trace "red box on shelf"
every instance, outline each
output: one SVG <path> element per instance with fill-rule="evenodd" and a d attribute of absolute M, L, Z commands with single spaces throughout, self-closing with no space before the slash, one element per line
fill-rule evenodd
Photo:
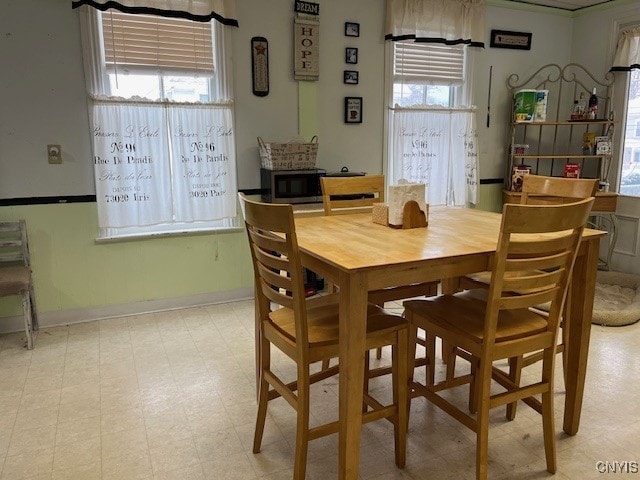
<path fill-rule="evenodd" d="M 576 163 L 567 163 L 564 167 L 563 177 L 568 178 L 580 178 L 580 165 Z"/>

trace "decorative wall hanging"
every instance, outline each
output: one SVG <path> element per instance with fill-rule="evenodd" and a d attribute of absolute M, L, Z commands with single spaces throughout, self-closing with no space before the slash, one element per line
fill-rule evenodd
<path fill-rule="evenodd" d="M 345 101 L 344 106 L 345 109 L 344 114 L 344 123 L 351 124 L 362 123 L 363 101 L 363 97 L 345 97 Z"/>
<path fill-rule="evenodd" d="M 319 75 L 319 5 L 311 2 L 295 1 L 296 18 L 294 20 L 294 79 L 299 80 L 305 80 L 318 81 Z"/>
<path fill-rule="evenodd" d="M 530 50 L 531 48 L 532 33 L 507 31 L 501 30 L 491 30 L 490 47 L 495 48 L 521 49 L 526 50 Z"/>
<path fill-rule="evenodd" d="M 359 23 L 349 22 L 345 22 L 345 36 L 355 37 L 359 37 L 360 33 L 360 27 Z"/>
<path fill-rule="evenodd" d="M 345 50 L 345 62 L 348 64 L 357 64 L 358 62 L 358 48 L 347 47 Z"/>
<path fill-rule="evenodd" d="M 252 63 L 252 82 L 253 94 L 257 96 L 266 96 L 269 92 L 269 77 L 268 54 L 268 40 L 264 37 L 254 37 L 251 39 Z"/>

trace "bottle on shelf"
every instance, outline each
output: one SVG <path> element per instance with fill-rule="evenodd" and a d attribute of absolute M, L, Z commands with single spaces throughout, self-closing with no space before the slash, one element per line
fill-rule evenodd
<path fill-rule="evenodd" d="M 588 103 L 588 118 L 591 119 L 596 119 L 597 117 L 598 105 L 598 98 L 596 94 L 596 87 L 594 87 Z"/>
<path fill-rule="evenodd" d="M 577 113 L 580 115 L 579 119 L 584 119 L 586 115 L 587 111 L 587 104 L 585 98 L 584 92 L 581 92 L 579 97 L 577 109 Z"/>
<path fill-rule="evenodd" d="M 582 114 L 581 114 L 578 100 L 574 100 L 574 101 L 570 118 L 573 121 L 582 119 Z"/>

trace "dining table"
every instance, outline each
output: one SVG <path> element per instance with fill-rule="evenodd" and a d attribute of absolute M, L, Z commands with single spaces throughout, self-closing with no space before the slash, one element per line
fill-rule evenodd
<path fill-rule="evenodd" d="M 339 340 L 340 344 L 339 407 L 339 479 L 358 479 L 362 412 L 367 299 L 369 291 L 429 281 L 442 281 L 443 292 L 447 293 L 456 289 L 456 278 L 473 273 L 490 270 L 500 231 L 501 214 L 465 207 L 430 207 L 427 227 L 406 229 L 394 228 L 373 222 L 371 212 L 334 215 L 300 215 L 295 218 L 296 233 L 303 265 L 339 288 Z M 600 239 L 606 232 L 585 228 L 575 265 L 568 295 L 568 312 L 569 335 L 567 346 L 564 416 L 563 429 L 569 436 L 578 432 L 585 380 Z"/>

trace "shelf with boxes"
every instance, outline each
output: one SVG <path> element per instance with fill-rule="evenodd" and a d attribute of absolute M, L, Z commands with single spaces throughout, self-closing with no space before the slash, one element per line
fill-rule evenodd
<path fill-rule="evenodd" d="M 613 77 L 610 73 L 603 79 L 597 79 L 579 64 L 569 64 L 563 67 L 551 63 L 540 68 L 531 76 L 523 80 L 516 74 L 509 75 L 507 85 L 513 99 L 507 162 L 506 161 L 505 184 L 510 191 L 518 191 L 517 180 L 521 174 L 530 173 L 553 176 L 576 176 L 601 179 L 602 189 L 606 189 L 608 173 L 613 156 L 612 139 L 616 122 L 611 111 Z"/>
<path fill-rule="evenodd" d="M 611 108 L 614 78 L 611 73 L 599 80 L 579 64 L 569 64 L 563 67 L 556 64 L 547 64 L 522 81 L 517 74 L 510 75 L 506 81 L 512 100 L 512 109 L 509 127 L 510 131 L 505 176 L 504 202 L 519 203 L 523 175 L 532 174 L 581 178 L 599 178 L 599 188 L 593 210 L 595 216 L 604 217 L 608 225 L 610 245 L 603 266 L 607 269 L 616 235 L 616 218 L 617 194 L 609 191 L 608 174 L 615 153 L 612 141 L 616 124 Z"/>

